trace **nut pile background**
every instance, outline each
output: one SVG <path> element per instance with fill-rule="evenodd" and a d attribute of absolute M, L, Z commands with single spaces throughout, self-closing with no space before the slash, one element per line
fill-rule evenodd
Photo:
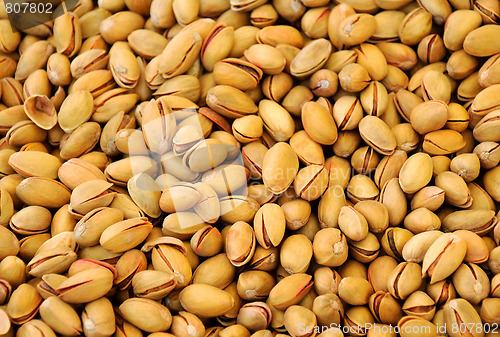
<path fill-rule="evenodd" d="M 339 0 L 340 4 L 325 0 L 80 0 L 77 7 L 52 22 L 21 32 L 11 32 L 5 9 L 0 5 L 0 135 L 0 298 L 0 336 L 34 337 L 71 336 L 104 337 L 148 337 L 397 336 L 363 328 L 367 322 L 400 327 L 402 337 L 447 335 L 440 327 L 446 324 L 448 336 L 497 336 L 500 330 L 500 213 L 500 2 L 496 0 Z M 337 328 L 322 331 L 333 323 L 352 330 L 344 333 Z"/>

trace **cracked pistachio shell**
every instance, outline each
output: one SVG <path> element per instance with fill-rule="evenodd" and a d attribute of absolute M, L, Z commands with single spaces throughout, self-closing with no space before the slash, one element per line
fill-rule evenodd
<path fill-rule="evenodd" d="M 420 288 L 423 281 L 421 277 L 421 273 L 422 269 L 419 264 L 414 263 L 410 262 L 402 262 L 395 268 L 388 278 L 388 290 L 391 295 L 397 299 L 405 299 L 415 291 Z"/>
<path fill-rule="evenodd" d="M 207 223 L 215 223 L 218 219 L 220 215 L 220 206 L 219 199 L 216 192 L 210 185 L 203 183 L 196 183 L 194 186 L 201 195 L 200 199 L 194 207 L 195 212 L 201 219 Z"/>
<path fill-rule="evenodd" d="M 473 56 L 482 57 L 487 57 L 496 54 L 500 52 L 500 45 L 494 37 L 500 33 L 500 28 L 496 25 L 492 24 L 488 24 L 473 30 L 467 34 L 464 40 L 463 47 L 465 51 L 469 54 Z"/>
<path fill-rule="evenodd" d="M 183 308 L 189 312 L 202 317 L 214 317 L 222 315 L 233 308 L 235 301 L 229 293 L 213 286 L 204 284 L 192 284 L 183 289 L 179 295 L 180 302 Z"/>
<path fill-rule="evenodd" d="M 124 252 L 135 247 L 145 240 L 151 231 L 153 226 L 146 218 L 137 218 L 135 219 L 129 219 L 114 223 L 105 229 L 102 233 L 99 240 L 101 246 L 111 252 L 117 253 Z"/>
<path fill-rule="evenodd" d="M 54 105 L 48 97 L 44 95 L 32 95 L 24 101 L 24 111 L 27 117 L 31 119 L 38 127 L 45 130 L 49 130 L 53 128 L 57 123 L 58 115 L 54 106 Z"/>
<path fill-rule="evenodd" d="M 406 316 L 401 318 L 397 325 L 402 332 L 400 337 L 415 337 L 419 336 L 426 337 L 438 337 L 438 327 L 431 322 L 422 318 L 413 316 Z M 415 333 L 411 331 L 424 331 L 424 333 Z"/>
<path fill-rule="evenodd" d="M 470 336 L 477 337 L 485 335 L 482 329 L 478 331 L 474 327 L 481 324 L 482 322 L 481 318 L 471 303 L 464 299 L 453 299 L 444 306 L 444 319 L 445 323 L 449 326 L 458 325 L 459 327 L 461 323 L 464 327 L 462 330 Z M 458 337 L 463 336 L 460 330 L 457 332 L 452 332 L 448 334 L 452 337 Z"/>
<path fill-rule="evenodd" d="M 489 251 L 487 245 L 483 239 L 477 234 L 471 231 L 467 230 L 457 230 L 453 232 L 460 237 L 466 242 L 467 246 L 467 252 L 464 258 L 465 262 L 473 263 L 477 264 L 482 263 L 487 261 L 489 256 Z"/>
<path fill-rule="evenodd" d="M 234 28 L 223 23 L 219 23 L 214 26 L 204 41 L 200 51 L 200 57 L 204 67 L 208 71 L 213 71 L 216 63 L 228 57 L 233 47 L 234 41 Z"/>
<path fill-rule="evenodd" d="M 66 160 L 84 155 L 92 150 L 99 140 L 101 132 L 101 128 L 99 124 L 94 122 L 86 122 L 76 128 L 71 134 L 63 136 L 64 138 L 64 142 L 61 142 L 60 149 L 60 157 Z"/>
<path fill-rule="evenodd" d="M 409 240 L 415 235 L 408 230 L 403 228 L 395 227 L 396 228 L 389 227 L 385 232 L 381 240 L 381 244 L 385 252 L 392 257 L 401 261 L 403 258 L 401 254 L 404 247 L 408 240 Z"/>
<path fill-rule="evenodd" d="M 100 298 L 106 294 L 112 288 L 113 284 L 114 275 L 109 269 L 100 267 L 101 268 L 92 268 L 78 272 L 61 283 L 56 290 L 59 295 L 58 296 L 67 303 L 88 303 Z"/>
<path fill-rule="evenodd" d="M 277 247 L 284 237 L 286 226 L 286 221 L 284 213 L 280 206 L 276 204 L 264 204 L 256 213 L 254 219 L 254 225 L 255 235 L 258 242 L 263 248 Z"/>
<path fill-rule="evenodd" d="M 471 193 L 472 199 L 473 201 L 470 209 L 482 209 L 495 210 L 494 202 L 490 195 L 481 187 L 477 183 L 473 182 L 466 183 L 467 184 Z"/>
<path fill-rule="evenodd" d="M 83 332 L 90 337 L 98 337 L 113 334 L 116 328 L 115 317 L 112 304 L 107 298 L 101 298 L 86 305 L 81 315 Z"/>
<path fill-rule="evenodd" d="M 34 287 L 26 283 L 23 283 L 15 290 L 12 293 L 6 308 L 6 311 L 11 320 L 15 324 L 22 324 L 28 321 L 36 315 L 43 300 Z"/>
<path fill-rule="evenodd" d="M 120 42 L 115 42 L 109 51 L 110 58 L 109 59 L 109 66 L 114 79 L 119 86 L 123 88 L 127 88 L 131 89 L 136 87 L 139 80 L 140 70 L 136 57 L 130 48 L 127 42 L 118 41 Z"/>
<path fill-rule="evenodd" d="M 131 198 L 142 211 L 152 218 L 157 218 L 161 215 L 161 211 L 159 203 L 161 196 L 161 192 L 152 177 L 144 173 L 139 173 L 128 180 L 127 189 Z"/>
<path fill-rule="evenodd" d="M 367 40 L 375 33 L 377 26 L 375 18 L 370 14 L 365 13 L 355 14 L 353 13 L 341 21 L 338 27 L 338 34 L 340 35 L 340 39 L 345 46 L 353 46 L 361 43 Z"/>
<path fill-rule="evenodd" d="M 262 78 L 263 74 L 262 70 L 255 65 L 249 62 L 235 58 L 227 58 L 215 63 L 213 71 L 215 82 L 220 85 L 229 85 L 241 90 L 247 90 L 256 88 Z"/>
<path fill-rule="evenodd" d="M 445 200 L 450 204 L 457 207 L 466 208 L 472 205 L 472 199 L 469 188 L 463 178 L 457 174 L 449 171 L 445 171 L 437 175 L 435 179 L 436 186 L 439 187 L 445 191 Z"/>
<path fill-rule="evenodd" d="M 352 177 L 347 188 L 347 194 L 350 200 L 355 203 L 365 200 L 373 200 L 377 198 L 379 191 L 377 187 L 373 181 L 369 177 L 362 174 L 358 174 Z"/>
<path fill-rule="evenodd" d="M 323 165 L 308 165 L 297 173 L 296 177 L 294 181 L 294 185 L 295 193 L 300 197 L 306 200 L 311 201 L 320 198 L 323 193 L 326 189 L 328 185 L 328 173 Z"/>
<path fill-rule="evenodd" d="M 281 73 L 285 67 L 286 63 L 286 60 L 283 54 L 276 48 L 270 45 L 264 44 L 254 44 L 244 51 L 244 56 L 246 60 L 259 67 L 265 74 L 274 75 Z"/>
<path fill-rule="evenodd" d="M 103 231 L 111 225 L 123 220 L 124 214 L 121 210 L 113 208 L 104 207 L 102 208 L 98 208 L 93 210 L 88 213 L 75 225 L 74 232 L 75 239 L 78 244 L 82 246 L 91 246 L 99 244 L 99 239 Z"/>
<path fill-rule="evenodd" d="M 369 306 L 370 310 L 376 319 L 381 322 L 385 324 L 397 324 L 398 320 L 404 316 L 402 311 L 401 306 L 395 298 L 390 294 L 383 291 L 379 291 L 370 296 L 369 301 Z"/>
<path fill-rule="evenodd" d="M 360 241 L 355 241 L 349 240 L 349 251 L 352 256 L 356 261 L 364 263 L 368 263 L 376 259 L 379 253 L 380 248 L 380 244 L 377 237 L 373 233 L 369 232 L 366 238 Z"/>
<path fill-rule="evenodd" d="M 105 68 L 109 60 L 109 56 L 106 51 L 102 49 L 91 49 L 84 52 L 77 56 L 72 60 L 70 64 L 70 68 L 71 74 L 73 78 L 78 78 L 94 70 L 99 70 Z"/>
<path fill-rule="evenodd" d="M 468 230 L 473 232 L 479 235 L 485 234 L 491 231 L 497 223 L 497 219 L 495 215 L 494 211 L 488 210 L 462 210 L 460 211 L 456 211 L 449 214 L 443 219 L 443 226 L 446 230 L 451 232 L 457 230 Z"/>
<path fill-rule="evenodd" d="M 363 109 L 361 105 L 359 100 L 354 96 L 350 95 L 346 95 L 341 97 L 337 99 L 333 107 L 333 116 L 340 130 L 352 130 L 356 128 L 361 120 L 363 116 Z"/>
<path fill-rule="evenodd" d="M 119 307 L 120 312 L 125 320 L 144 331 L 149 332 L 167 331 L 170 327 L 172 322 L 172 317 L 168 308 L 150 299 L 142 298 L 131 298 L 124 301 Z"/>
<path fill-rule="evenodd" d="M 426 186 L 416 193 L 413 198 L 411 202 L 411 206 L 413 210 L 418 209 L 416 208 L 424 207 L 432 211 L 436 211 L 443 204 L 445 200 L 445 194 L 444 190 L 436 186 Z"/>
<path fill-rule="evenodd" d="M 82 324 L 79 316 L 73 307 L 56 296 L 51 296 L 42 303 L 40 307 L 40 315 L 43 321 L 55 332 L 62 335 L 73 336 L 77 336 L 83 332 Z"/>
<path fill-rule="evenodd" d="M 204 140 L 201 140 L 186 151 L 183 157 L 183 164 L 191 170 L 192 172 L 199 173 L 211 170 L 223 163 L 228 155 L 228 147 L 220 141 L 216 139 L 208 139 Z"/>
<path fill-rule="evenodd" d="M 434 213 L 426 208 L 422 207 L 412 211 L 405 217 L 404 222 L 404 227 L 409 230 L 416 234 L 432 230 L 439 230 L 441 226 L 441 221 L 439 217 Z"/>
<path fill-rule="evenodd" d="M 309 292 L 313 284 L 311 275 L 302 273 L 298 273 L 286 277 L 275 285 L 271 290 L 269 294 L 268 303 L 278 310 L 285 310 L 291 306 L 299 303 Z"/>
<path fill-rule="evenodd" d="M 50 226 L 52 217 L 49 210 L 43 207 L 37 206 L 27 206 L 16 213 L 10 218 L 9 224 L 11 228 L 15 233 L 23 235 L 31 235 L 41 233 L 46 231 Z"/>
<path fill-rule="evenodd" d="M 6 136 L 6 140 L 9 145 L 14 146 L 22 146 L 32 142 L 41 142 L 45 140 L 47 135 L 46 131 L 40 128 L 34 123 L 30 120 L 24 120 L 14 124 L 7 132 Z"/>
<path fill-rule="evenodd" d="M 55 45 L 58 53 L 61 53 L 70 57 L 74 56 L 79 51 L 82 44 L 82 32 L 78 16 L 71 12 L 68 12 L 54 19 L 54 26 L 53 28 L 55 41 Z"/>
<path fill-rule="evenodd" d="M 456 131 L 452 130 L 440 130 L 427 133 L 424 137 L 422 147 L 425 152 L 431 155 L 445 155 L 450 154 L 456 152 L 460 150 L 464 147 L 466 143 L 462 135 Z"/>
<path fill-rule="evenodd" d="M 221 235 L 218 229 L 209 225 L 197 231 L 191 238 L 191 247 L 194 253 L 199 256 L 213 256 L 218 253 L 219 253 L 222 248 L 223 244 L 223 240 Z"/>
<path fill-rule="evenodd" d="M 74 189 L 70 201 L 70 209 L 83 215 L 98 207 L 106 207 L 111 203 L 116 193 L 109 190 L 113 184 L 103 180 L 92 180 L 81 184 Z"/>
<path fill-rule="evenodd" d="M 449 103 L 452 90 L 450 81 L 441 71 L 435 70 L 430 70 L 425 72 L 422 78 L 421 82 L 421 86 L 422 94 L 424 101 L 439 100 L 444 102 Z"/>
<path fill-rule="evenodd" d="M 255 332 L 262 331 L 268 327 L 271 322 L 272 312 L 270 308 L 266 303 L 262 302 L 251 302 L 243 305 L 238 313 L 237 319 L 237 323 L 244 326 L 251 331 Z"/>
<path fill-rule="evenodd" d="M 159 72 L 166 78 L 171 78 L 184 73 L 193 65 L 201 50 L 203 41 L 200 33 L 186 28 L 182 30 L 171 40 L 168 43 L 161 55 L 160 61 Z"/>
<path fill-rule="evenodd" d="M 369 229 L 368 224 L 364 216 L 360 212 L 356 211 L 354 207 L 347 206 L 343 206 L 340 211 L 338 219 L 338 224 L 341 231 L 350 239 L 354 241 L 360 241 L 364 239 L 368 234 Z"/>
<path fill-rule="evenodd" d="M 496 130 L 498 129 L 500 112 L 497 110 L 490 112 L 483 117 L 475 126 L 473 132 L 475 139 L 481 142 L 496 142 L 500 141 L 500 138 L 497 134 Z"/>
<path fill-rule="evenodd" d="M 252 227 L 247 223 L 239 221 L 232 225 L 226 235 L 225 244 L 225 251 L 230 262 L 236 267 L 243 266 L 251 260 L 255 252 L 256 244 L 255 234 Z"/>
<path fill-rule="evenodd" d="M 21 201 L 28 205 L 36 205 L 51 208 L 58 208 L 69 202 L 71 194 L 67 187 L 55 180 L 41 177 L 32 177 L 22 180 L 16 188 L 16 195 Z"/>
<path fill-rule="evenodd" d="M 453 284 L 459 296 L 467 300 L 473 305 L 477 305 L 489 295 L 490 291 L 490 281 L 485 271 L 475 264 L 471 263 L 462 263 L 454 273 L 452 278 Z"/>
<path fill-rule="evenodd" d="M 142 252 L 147 252 L 152 251 L 151 258 L 154 269 L 174 274 L 177 284 L 176 288 L 178 289 L 183 287 L 191 282 L 192 274 L 192 270 L 187 257 L 186 256 L 186 249 L 181 240 L 171 237 L 161 237 L 163 238 L 154 239 L 147 242 L 142 248 Z"/>
<path fill-rule="evenodd" d="M 369 115 L 364 117 L 359 124 L 359 132 L 361 136 L 366 143 L 373 148 L 378 152 L 383 155 L 391 155 L 394 151 L 396 147 L 396 140 L 390 129 L 386 123 L 378 117 Z"/>
<path fill-rule="evenodd" d="M 205 327 L 203 323 L 200 318 L 195 315 L 185 311 L 180 311 L 178 315 L 172 317 L 171 331 L 173 335 L 168 337 L 178 336 L 180 337 L 199 336 L 204 336 L 205 331 Z"/>
<path fill-rule="evenodd" d="M 432 230 L 417 234 L 408 240 L 405 244 L 402 251 L 402 256 L 406 262 L 410 262 L 421 263 L 423 260 L 426 253 L 430 247 L 443 233 L 437 230 Z"/>
<path fill-rule="evenodd" d="M 115 267 L 116 267 L 117 275 L 114 280 L 114 284 L 115 284 L 122 290 L 127 289 L 130 285 L 135 274 L 141 271 L 146 270 L 147 266 L 147 262 L 145 254 L 139 250 L 133 249 L 124 253 L 118 260 Z"/>
<path fill-rule="evenodd" d="M 465 241 L 455 234 L 447 233 L 440 236 L 429 248 L 424 257 L 422 268 L 422 276 L 429 275 L 431 279 L 429 284 L 433 284 L 446 278 L 455 272 L 462 262 L 466 254 L 467 248 Z"/>
<path fill-rule="evenodd" d="M 59 180 L 65 184 L 69 188 L 73 190 L 79 185 L 87 181 L 94 180 L 98 179 L 105 180 L 105 177 L 102 171 L 93 164 L 81 159 L 77 158 L 73 158 L 65 162 L 64 162 L 58 170 L 58 176 Z"/>
<path fill-rule="evenodd" d="M 239 142 L 244 143 L 249 143 L 255 141 L 262 136 L 263 122 L 261 118 L 257 116 L 251 115 L 239 118 L 234 121 L 232 125 L 232 130 L 235 137 Z"/>
<path fill-rule="evenodd" d="M 290 64 L 290 71 L 293 76 L 303 78 L 311 75 L 325 65 L 325 64 L 330 56 L 332 48 L 330 41 L 322 38 L 314 40 L 303 48 L 295 57 Z"/>
<path fill-rule="evenodd" d="M 55 247 L 55 248 L 44 250 L 46 251 L 39 252 L 29 261 L 26 267 L 27 272 L 31 275 L 36 277 L 40 277 L 45 274 L 50 273 L 61 273 L 66 271 L 69 267 L 77 258 L 76 254 L 73 249 L 66 247 Z"/>
<path fill-rule="evenodd" d="M 37 319 L 33 319 L 19 327 L 17 334 L 18 337 L 26 337 L 30 336 L 35 337 L 56 337 L 55 333 L 50 326 L 41 320 Z"/>
<path fill-rule="evenodd" d="M 493 111 L 496 110 L 499 102 L 499 99 L 496 94 L 495 94 L 500 86 L 499 84 L 495 84 L 485 88 L 479 92 L 473 97 L 473 101 L 470 109 L 473 115 L 484 116 Z"/>
<path fill-rule="evenodd" d="M 137 297 L 152 299 L 153 300 L 159 300 L 163 298 L 171 292 L 177 284 L 173 275 L 162 271 L 152 270 L 143 270 L 132 276 L 132 288 Z"/>
<path fill-rule="evenodd" d="M 226 117 L 235 119 L 247 115 L 256 113 L 258 109 L 254 102 L 248 94 L 234 87 L 226 85 L 218 85 L 208 89 L 206 100 L 208 106 L 216 112 Z"/>

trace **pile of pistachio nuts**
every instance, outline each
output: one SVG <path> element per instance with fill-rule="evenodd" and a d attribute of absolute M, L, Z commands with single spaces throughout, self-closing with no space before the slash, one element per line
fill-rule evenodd
<path fill-rule="evenodd" d="M 54 20 L 22 31 L 12 30 L 4 3 L 0 1 L 0 248 L 0 337 L 54 337 L 59 336 L 114 337 L 329 337 L 352 336 L 385 337 L 491 337 L 500 335 L 500 6 L 499 0 L 81 0 Z"/>

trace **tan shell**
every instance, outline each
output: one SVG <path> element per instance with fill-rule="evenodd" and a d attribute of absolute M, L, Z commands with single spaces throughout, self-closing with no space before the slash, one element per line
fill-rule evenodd
<path fill-rule="evenodd" d="M 89 91 L 80 90 L 69 94 L 63 102 L 59 110 L 58 117 L 58 121 L 61 129 L 67 133 L 71 133 L 79 126 L 89 120 L 93 112 L 93 98 Z"/>
<path fill-rule="evenodd" d="M 44 177 L 50 179 L 56 179 L 58 170 L 61 166 L 60 160 L 56 157 L 47 153 L 39 151 L 23 151 L 12 154 L 9 158 L 9 165 L 18 173 L 25 178 L 38 176 L 39 177 Z"/>
<path fill-rule="evenodd" d="M 61 183 L 55 180 L 41 177 L 31 177 L 22 181 L 16 188 L 16 194 L 25 204 L 32 205 L 37 205 L 49 208 L 58 208 L 69 202 L 70 196 L 71 194 L 68 188 Z"/>
<path fill-rule="evenodd" d="M 161 214 L 161 210 L 159 205 L 161 194 L 161 192 L 158 186 L 153 179 L 148 175 L 144 173 L 140 173 L 128 180 L 127 187 L 130 196 L 135 203 L 149 216 L 154 218 L 158 218 Z"/>
<path fill-rule="evenodd" d="M 42 95 L 33 95 L 24 101 L 24 111 L 29 118 L 39 127 L 45 130 L 49 130 L 54 127 L 57 123 L 57 114 L 53 104 L 50 99 L 46 96 Z"/>

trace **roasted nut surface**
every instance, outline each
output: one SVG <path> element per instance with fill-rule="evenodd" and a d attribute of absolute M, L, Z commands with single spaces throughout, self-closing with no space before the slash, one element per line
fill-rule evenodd
<path fill-rule="evenodd" d="M 77 336 L 94 337 L 326 337 L 330 336 L 405 337 L 491 337 L 500 321 L 500 222 L 500 6 L 498 0 L 77 0 L 54 5 L 52 20 L 19 32 L 8 27 L 19 4 L 8 0 L 0 9 L 0 146 L 0 337 L 35 337 Z M 30 20 L 34 6 L 19 15 Z"/>

